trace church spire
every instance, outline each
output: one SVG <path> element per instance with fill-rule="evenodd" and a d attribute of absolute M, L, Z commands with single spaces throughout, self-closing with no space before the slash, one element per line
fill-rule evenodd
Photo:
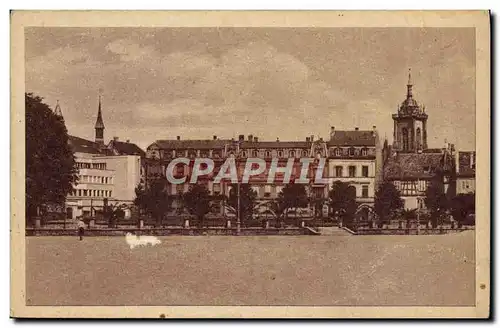
<path fill-rule="evenodd" d="M 97 143 L 104 144 L 104 129 L 105 129 L 102 117 L 101 104 L 101 94 L 99 94 L 98 113 L 98 114 L 95 126 L 95 142 Z"/>
<path fill-rule="evenodd" d="M 54 112 L 55 115 L 60 118 L 63 118 L 62 112 L 61 108 L 59 104 L 59 100 L 57 100 L 56 106 Z"/>
<path fill-rule="evenodd" d="M 407 89 L 407 98 L 412 98 L 412 88 L 413 84 L 412 83 L 411 72 L 411 68 L 409 68 L 408 78 Z"/>

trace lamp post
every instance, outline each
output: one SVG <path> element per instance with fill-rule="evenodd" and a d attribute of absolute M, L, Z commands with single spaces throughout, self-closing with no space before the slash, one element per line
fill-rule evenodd
<path fill-rule="evenodd" d="M 239 170 L 239 156 L 240 150 L 239 145 L 239 141 L 234 141 L 233 143 L 234 149 L 235 147 L 233 154 L 232 152 L 231 157 L 235 159 L 235 162 L 237 174 L 237 200 L 236 219 L 237 231 L 237 235 L 239 235 L 241 231 L 241 219 L 240 210 L 241 206 L 240 201 L 240 183 L 238 174 Z"/>
<path fill-rule="evenodd" d="M 420 233 L 420 214 L 421 202 L 421 198 L 418 197 L 417 200 L 417 235 L 421 234 Z"/>

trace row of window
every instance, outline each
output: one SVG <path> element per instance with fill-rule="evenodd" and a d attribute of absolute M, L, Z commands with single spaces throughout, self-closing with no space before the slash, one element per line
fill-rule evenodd
<path fill-rule="evenodd" d="M 348 167 L 348 177 L 357 177 L 357 167 L 352 165 Z M 344 175 L 343 170 L 343 166 L 335 166 L 335 176 L 338 177 L 343 177 Z M 361 175 L 361 177 L 368 177 L 369 175 L 369 167 L 367 166 L 362 166 Z"/>
<path fill-rule="evenodd" d="M 79 181 L 81 183 L 95 183 L 108 184 L 112 184 L 112 177 L 93 176 L 83 175 L 81 175 Z"/>
<path fill-rule="evenodd" d="M 358 148 L 352 147 L 346 148 L 331 148 L 329 151 L 329 155 L 333 157 L 350 156 L 368 156 L 369 152 L 368 148 Z M 310 150 L 289 150 L 287 153 L 283 150 L 279 150 L 274 152 L 276 156 L 281 158 L 288 157 L 292 158 L 297 157 L 310 157 Z M 193 150 L 192 151 L 182 150 L 173 150 L 171 151 L 162 151 L 163 157 L 166 158 L 172 158 L 176 156 L 184 156 L 194 158 L 198 156 L 197 151 Z M 254 150 L 242 150 L 240 154 L 243 157 L 252 157 L 257 158 L 263 156 L 269 158 L 273 157 L 273 151 L 269 150 L 264 151 Z M 199 151 L 199 157 L 205 157 L 222 158 L 222 151 L 212 151 L 212 155 L 210 155 L 210 151 Z M 316 155 L 325 156 L 325 152 L 321 150 L 316 152 Z M 229 151 L 228 156 L 234 155 L 234 151 Z M 152 153 L 153 156 L 156 153 Z"/>
<path fill-rule="evenodd" d="M 106 163 L 92 163 L 76 162 L 75 164 L 77 169 L 93 169 L 106 170 Z"/>
<path fill-rule="evenodd" d="M 252 186 L 251 188 L 257 193 L 257 197 L 265 197 L 263 198 L 275 197 L 283 190 L 284 186 L 279 186 L 265 185 L 263 186 Z M 173 185 L 176 194 L 180 194 L 185 192 L 189 189 L 183 183 L 178 185 Z M 212 195 L 220 195 L 222 192 L 221 184 L 214 183 L 212 186 Z M 361 190 L 361 198 L 369 198 L 369 185 L 362 185 Z M 232 187 L 228 187 L 227 193 L 229 193 Z M 324 189 L 321 189 L 321 195 Z M 358 196 L 358 193 L 355 194 Z M 356 188 L 355 186 L 352 187 Z"/>
<path fill-rule="evenodd" d="M 80 197 L 99 197 L 108 198 L 112 197 L 112 191 L 108 190 L 102 190 L 82 189 L 76 189 L 71 193 L 70 194 L 71 196 Z"/>

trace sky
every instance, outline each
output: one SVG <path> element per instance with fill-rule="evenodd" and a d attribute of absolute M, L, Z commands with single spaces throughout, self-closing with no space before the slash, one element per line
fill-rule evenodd
<path fill-rule="evenodd" d="M 157 139 L 186 139 L 229 138 L 252 134 L 262 140 L 305 140 L 306 136 L 328 137 L 331 125 L 338 130 L 371 130 L 375 124 L 381 137 L 392 142 L 393 124 L 391 115 L 405 98 L 408 71 L 411 67 L 414 98 L 425 107 L 428 115 L 428 147 L 443 147 L 445 139 L 463 151 L 475 149 L 475 54 L 474 29 L 468 28 L 97 28 L 33 27 L 25 29 L 26 90 L 44 98 L 52 108 L 59 102 L 70 134 L 93 140 L 99 93 L 101 93 L 106 142 L 115 136 L 122 140 L 129 139 L 144 149 Z"/>

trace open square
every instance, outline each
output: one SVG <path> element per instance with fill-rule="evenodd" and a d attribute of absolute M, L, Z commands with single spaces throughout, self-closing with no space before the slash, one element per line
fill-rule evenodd
<path fill-rule="evenodd" d="M 249 237 L 215 236 L 186 237 L 182 236 L 160 237 L 161 244 L 130 249 L 123 237 L 87 237 L 81 242 L 75 237 L 27 237 L 27 280 L 27 305 L 259 305 L 376 306 L 474 306 L 475 286 L 474 230 L 457 234 L 421 236 L 253 236 Z"/>

